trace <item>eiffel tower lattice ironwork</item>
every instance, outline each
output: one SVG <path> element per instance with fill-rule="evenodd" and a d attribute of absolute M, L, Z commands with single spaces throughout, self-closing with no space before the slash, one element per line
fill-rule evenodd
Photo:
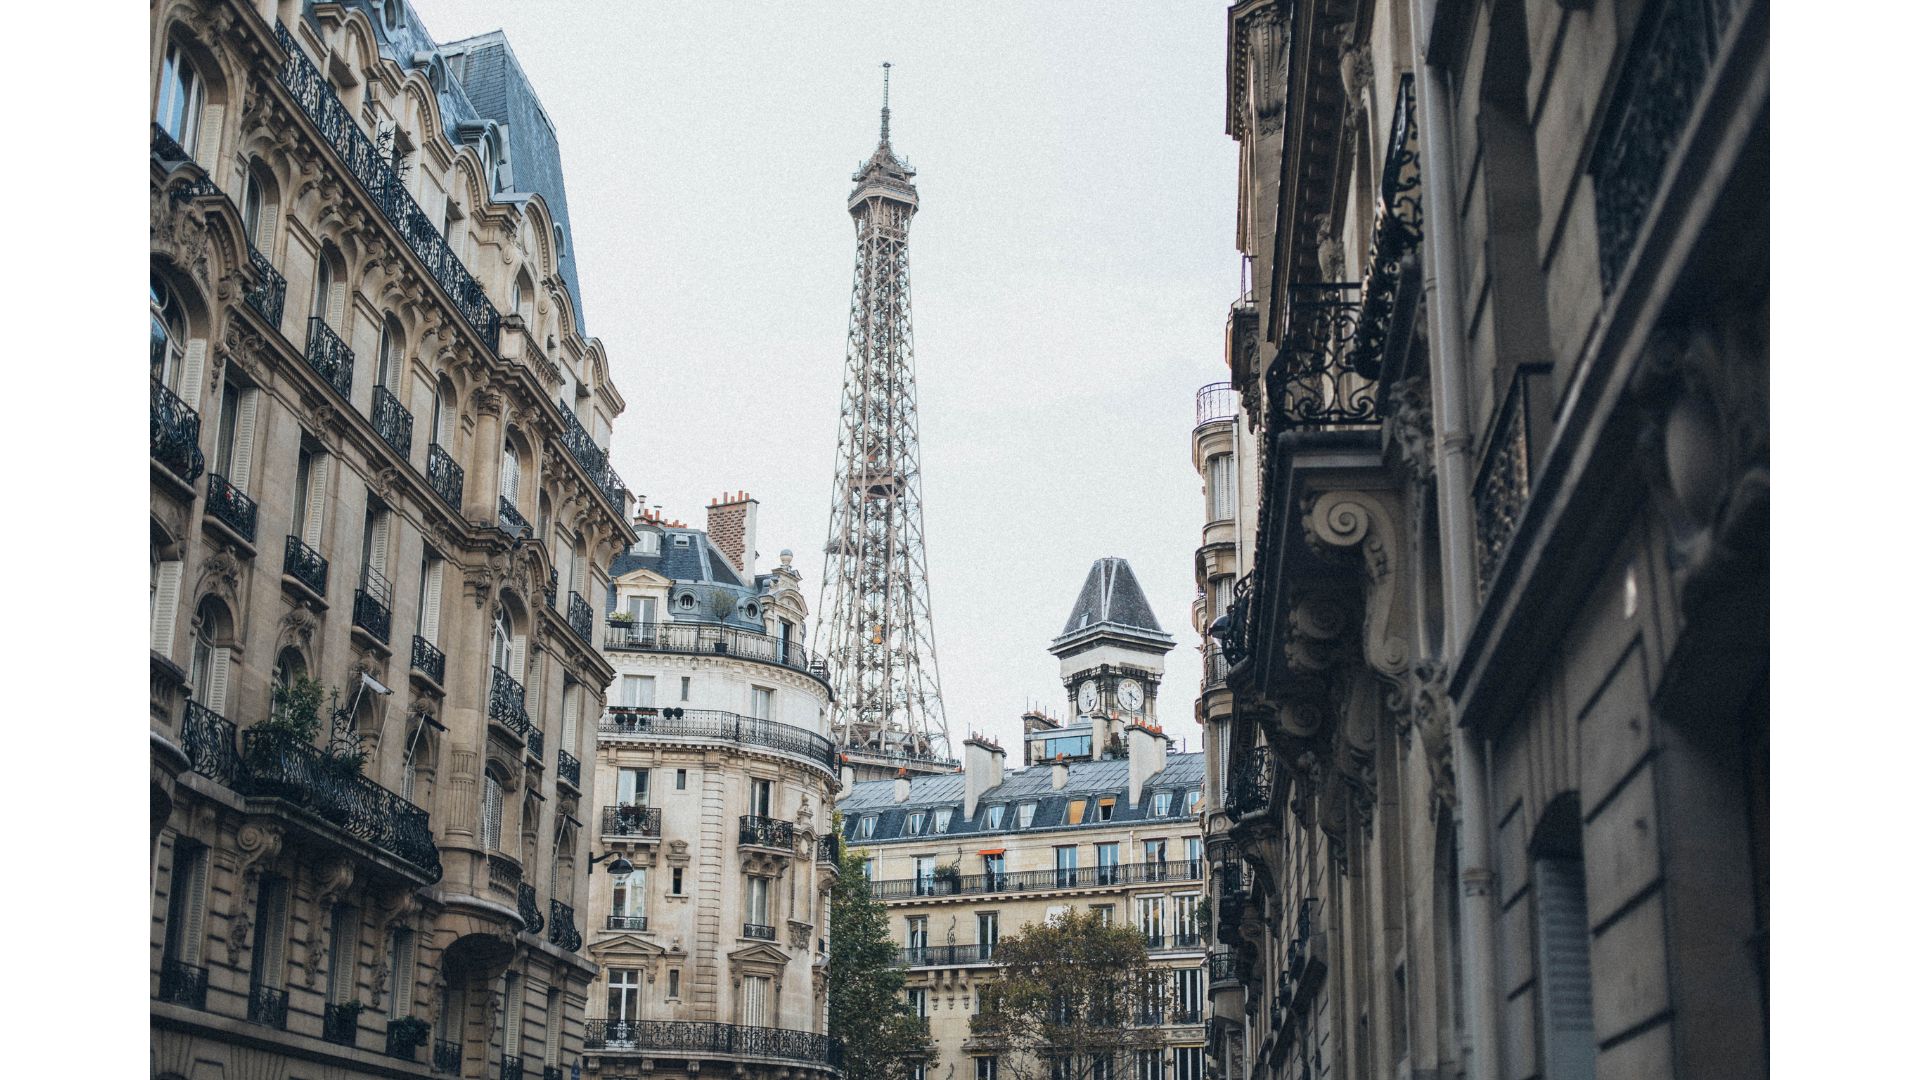
<path fill-rule="evenodd" d="M 909 286 L 908 229 L 919 204 L 911 167 L 890 146 L 890 110 L 884 89 L 879 143 L 856 173 L 848 207 L 856 229 L 856 257 L 838 438 L 837 461 L 817 641 L 824 641 L 834 675 L 834 737 L 857 779 L 893 774 L 894 770 L 949 771 L 953 766 L 940 689 L 930 605 L 922 516 L 919 434 Z"/>

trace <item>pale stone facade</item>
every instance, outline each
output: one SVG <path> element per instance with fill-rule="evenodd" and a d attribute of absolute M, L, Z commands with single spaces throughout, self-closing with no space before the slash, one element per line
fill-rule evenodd
<path fill-rule="evenodd" d="M 1767 990 L 1767 5 L 1736 0 L 1538 4 L 1504 0 L 1421 3 L 1247 0 L 1229 9 L 1228 132 L 1241 146 L 1239 235 L 1252 289 L 1229 309 L 1226 358 L 1237 401 L 1207 388 L 1194 437 L 1195 466 L 1232 454 L 1240 466 L 1235 529 L 1210 505 L 1197 565 L 1198 621 L 1216 638 L 1197 711 L 1207 726 L 1217 936 L 1210 1066 L 1224 1079 L 1764 1076 Z"/>
<path fill-rule="evenodd" d="M 404 3 L 174 0 L 153 6 L 151 635 L 153 803 L 152 1074 L 162 1077 L 349 1076 L 563 1076 L 580 1058 L 593 964 L 578 952 L 587 873 L 582 817 L 594 803 L 590 732 L 567 718 L 598 715 L 611 668 L 596 649 L 609 561 L 632 540 L 624 488 L 605 460 L 612 420 L 623 410 L 599 342 L 583 335 L 554 132 L 499 34 L 438 45 Z M 275 689 L 306 676 L 332 690 L 311 743 L 268 726 Z"/>
<path fill-rule="evenodd" d="M 828 912 L 839 847 L 830 830 L 836 761 L 826 719 L 831 694 L 825 668 L 811 660 L 803 642 L 807 609 L 789 551 L 769 573 L 754 573 L 754 501 L 742 494 L 709 505 L 706 531 L 671 526 L 650 515 L 636 521 L 637 542 L 614 562 L 604 653 L 615 672 L 607 712 L 599 718 L 595 789 L 601 795 L 589 818 L 604 867 L 621 857 L 635 868 L 624 880 L 599 871 L 591 879 L 586 953 L 602 966 L 588 1020 L 586 1071 L 603 1077 L 688 1076 L 714 1071 L 765 1077 L 835 1074 L 838 1050 L 826 1036 Z"/>

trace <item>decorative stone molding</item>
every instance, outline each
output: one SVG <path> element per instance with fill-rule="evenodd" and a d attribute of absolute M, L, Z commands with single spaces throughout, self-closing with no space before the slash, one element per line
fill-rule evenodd
<path fill-rule="evenodd" d="M 1402 601 L 1399 569 L 1402 547 L 1396 518 L 1379 498 L 1371 494 L 1344 491 L 1324 493 L 1314 500 L 1303 520 L 1309 544 L 1325 554 L 1334 555 L 1345 549 L 1359 552 L 1367 578 L 1365 614 L 1362 639 L 1364 659 L 1375 672 L 1392 680 L 1405 672 L 1410 659 L 1405 606 Z"/>
<path fill-rule="evenodd" d="M 1450 814 L 1457 801 L 1452 744 L 1452 707 L 1446 691 L 1448 673 L 1443 662 L 1432 658 L 1423 658 L 1414 662 L 1410 670 L 1412 724 L 1419 733 L 1431 779 L 1430 820 L 1438 820 L 1441 814 Z"/>
<path fill-rule="evenodd" d="M 1434 473 L 1433 450 L 1433 424 L 1428 380 L 1424 377 L 1408 377 L 1395 382 L 1388 393 L 1388 405 L 1384 423 L 1387 429 L 1388 443 L 1397 458 L 1411 475 L 1417 485 L 1423 486 L 1432 482 Z"/>

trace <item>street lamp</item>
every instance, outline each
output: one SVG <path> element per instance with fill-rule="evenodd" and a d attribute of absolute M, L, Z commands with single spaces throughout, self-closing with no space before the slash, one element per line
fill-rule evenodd
<path fill-rule="evenodd" d="M 591 875 L 594 865 L 609 859 L 613 860 L 608 864 L 607 871 L 616 881 L 623 880 L 632 874 L 634 868 L 631 862 L 614 851 L 596 856 L 589 856 L 589 874 Z"/>

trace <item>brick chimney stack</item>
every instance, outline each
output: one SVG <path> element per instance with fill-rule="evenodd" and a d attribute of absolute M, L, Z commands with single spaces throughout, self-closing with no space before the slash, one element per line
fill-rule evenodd
<path fill-rule="evenodd" d="M 750 583 L 753 577 L 753 565 L 758 553 L 754 550 L 758 502 L 742 491 L 711 500 L 707 510 L 707 533 L 712 542 L 724 555 L 743 580 Z"/>

